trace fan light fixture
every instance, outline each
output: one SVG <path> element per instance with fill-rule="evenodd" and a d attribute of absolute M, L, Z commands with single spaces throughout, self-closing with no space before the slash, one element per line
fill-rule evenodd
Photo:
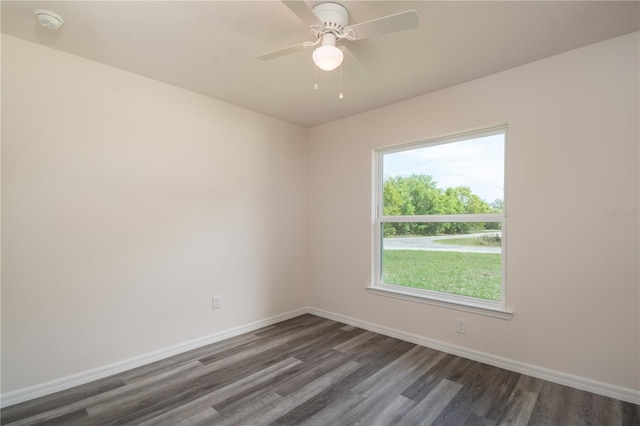
<path fill-rule="evenodd" d="M 313 41 L 307 41 L 260 55 L 256 58 L 265 61 L 271 60 L 307 49 L 313 48 L 312 57 L 314 65 L 314 79 L 313 90 L 318 90 L 317 75 L 318 68 L 324 71 L 332 71 L 340 67 L 340 88 L 339 99 L 344 99 L 342 88 L 342 65 L 344 57 L 343 50 L 350 52 L 346 45 L 336 46 L 336 41 L 341 40 L 341 44 L 368 38 L 374 36 L 408 30 L 419 26 L 419 19 L 416 10 L 409 10 L 348 26 L 349 14 L 345 7 L 337 3 L 331 2 L 319 3 L 311 8 L 303 1 L 281 0 L 283 4 L 304 22 L 309 25 L 309 29 L 315 38 Z M 361 68 L 357 60 L 351 54 L 349 60 L 351 69 Z M 364 72 L 360 69 L 360 75 Z"/>
<path fill-rule="evenodd" d="M 311 8 L 305 1 L 282 0 L 283 4 L 287 7 L 301 20 L 308 25 L 311 32 L 315 37 L 313 41 L 307 41 L 260 55 L 256 58 L 267 61 L 304 50 L 314 48 L 312 59 L 317 68 L 327 71 L 335 70 L 343 63 L 343 49 L 349 50 L 345 42 L 352 42 L 379 35 L 408 30 L 419 26 L 419 19 L 416 10 L 410 10 L 374 19 L 369 21 L 348 25 L 349 19 L 349 13 L 345 7 L 332 1 L 317 4 Z M 350 56 L 349 60 L 352 68 L 359 68 L 358 62 Z M 340 48 L 336 47 L 336 40 L 342 40 Z"/>
<path fill-rule="evenodd" d="M 322 36 L 322 45 L 314 50 L 312 57 L 317 67 L 325 71 L 330 71 L 334 70 L 342 64 L 344 56 L 342 51 L 338 48 L 335 45 L 336 38 L 334 34 L 328 33 Z"/>

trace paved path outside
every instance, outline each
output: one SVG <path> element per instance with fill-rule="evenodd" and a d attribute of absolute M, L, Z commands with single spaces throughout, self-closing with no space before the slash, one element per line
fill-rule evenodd
<path fill-rule="evenodd" d="M 437 243 L 440 240 L 477 237 L 490 235 L 491 236 L 502 235 L 501 231 L 491 232 L 461 235 L 441 236 L 407 237 L 384 238 L 384 250 L 416 250 L 439 251 L 468 252 L 481 253 L 500 253 L 502 247 L 453 245 Z"/>

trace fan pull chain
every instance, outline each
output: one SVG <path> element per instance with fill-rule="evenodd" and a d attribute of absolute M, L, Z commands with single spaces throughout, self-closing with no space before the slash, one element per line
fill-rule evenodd
<path fill-rule="evenodd" d="M 314 79 L 313 90 L 318 90 L 319 87 L 317 83 L 317 67 L 314 62 Z"/>
<path fill-rule="evenodd" d="M 344 98 L 343 91 L 343 67 L 341 64 L 340 69 L 340 92 L 338 98 L 342 100 Z"/>

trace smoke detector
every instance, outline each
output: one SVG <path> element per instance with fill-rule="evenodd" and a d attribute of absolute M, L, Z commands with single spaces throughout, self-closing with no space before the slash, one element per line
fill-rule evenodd
<path fill-rule="evenodd" d="M 36 9 L 34 13 L 39 24 L 46 28 L 50 30 L 59 30 L 65 22 L 62 17 L 54 12 L 46 10 L 40 9 Z"/>

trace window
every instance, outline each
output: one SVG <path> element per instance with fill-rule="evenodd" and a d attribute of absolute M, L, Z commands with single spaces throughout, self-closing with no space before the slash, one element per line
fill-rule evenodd
<path fill-rule="evenodd" d="M 373 279 L 370 292 L 440 305 L 505 318 L 512 317 L 506 309 L 504 254 L 506 225 L 504 203 L 504 161 L 506 126 L 381 149 L 375 152 L 375 201 Z"/>

